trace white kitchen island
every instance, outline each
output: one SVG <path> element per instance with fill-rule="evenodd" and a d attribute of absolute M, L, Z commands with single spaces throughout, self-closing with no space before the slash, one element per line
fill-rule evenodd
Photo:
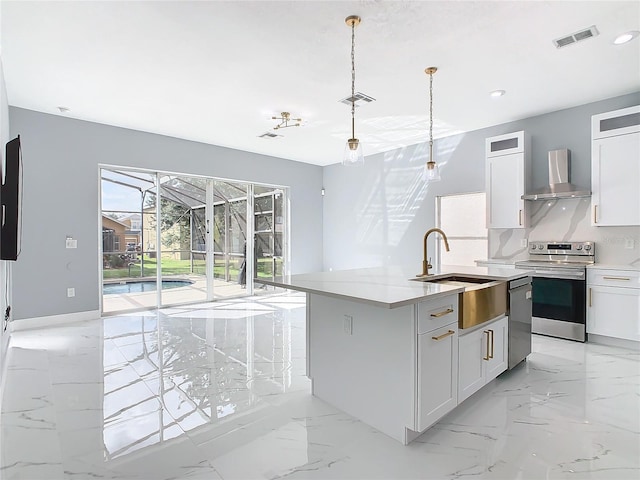
<path fill-rule="evenodd" d="M 380 267 L 289 276 L 283 282 L 259 281 L 271 285 L 307 292 L 307 374 L 312 381 L 312 394 L 405 444 L 410 442 L 458 405 L 459 380 L 469 378 L 475 391 L 506 369 L 507 320 L 503 315 L 468 330 L 459 336 L 458 319 L 458 293 L 463 292 L 463 287 L 415 281 L 416 268 Z M 436 279 L 438 275 L 453 274 L 486 279 L 507 281 L 528 276 L 527 271 L 489 267 L 466 267 L 448 266 L 433 272 Z M 468 335 L 490 327 L 492 334 L 497 331 L 498 345 L 489 344 L 489 333 L 485 349 L 484 337 L 479 336 L 477 341 Z M 463 358 L 463 373 L 459 375 L 459 339 L 469 343 L 462 352 L 479 358 L 470 360 Z M 486 357 L 486 366 L 479 355 Z"/>

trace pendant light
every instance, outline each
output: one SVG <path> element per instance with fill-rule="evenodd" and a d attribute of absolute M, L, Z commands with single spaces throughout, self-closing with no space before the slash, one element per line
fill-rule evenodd
<path fill-rule="evenodd" d="M 425 169 L 425 179 L 429 182 L 439 181 L 441 179 L 439 169 L 437 164 L 435 161 L 433 153 L 433 76 L 437 71 L 437 67 L 429 67 L 425 69 L 425 73 L 429 75 L 429 96 L 430 100 L 429 105 L 429 116 L 430 120 L 429 127 L 429 157 Z"/>
<path fill-rule="evenodd" d="M 346 142 L 342 165 L 363 165 L 364 159 L 362 145 L 359 140 L 355 136 L 355 52 L 355 27 L 361 23 L 361 17 L 354 15 L 350 15 L 345 20 L 346 25 L 350 27 L 352 32 L 351 53 L 351 137 Z"/>

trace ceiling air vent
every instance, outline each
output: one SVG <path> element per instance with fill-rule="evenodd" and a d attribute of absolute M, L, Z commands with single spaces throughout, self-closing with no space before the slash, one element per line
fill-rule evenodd
<path fill-rule="evenodd" d="M 561 48 L 589 38 L 596 37 L 599 33 L 595 25 L 593 25 L 587 29 L 553 40 L 554 45 L 558 48 Z"/>
<path fill-rule="evenodd" d="M 351 106 L 352 100 L 356 107 L 360 104 L 365 103 L 370 103 L 376 100 L 375 99 L 361 92 L 356 92 L 353 97 L 349 96 L 339 101 L 340 102 Z"/>
<path fill-rule="evenodd" d="M 259 138 L 266 138 L 268 139 L 273 138 L 282 137 L 282 135 L 279 135 L 268 131 L 259 136 Z"/>

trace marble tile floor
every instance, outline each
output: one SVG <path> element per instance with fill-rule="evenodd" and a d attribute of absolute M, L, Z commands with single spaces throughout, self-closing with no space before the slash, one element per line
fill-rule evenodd
<path fill-rule="evenodd" d="M 12 337 L 0 415 L 0 479 L 227 479 L 640 479 L 640 352 L 534 336 L 534 350 L 526 363 L 498 377 L 407 447 L 312 396 L 305 372 L 305 300 L 302 294 L 281 294 L 128 314 L 46 329 L 16 332 Z"/>

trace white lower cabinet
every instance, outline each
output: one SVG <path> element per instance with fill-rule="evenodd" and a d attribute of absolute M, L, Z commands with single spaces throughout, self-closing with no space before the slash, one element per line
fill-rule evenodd
<path fill-rule="evenodd" d="M 608 269 L 595 269 L 589 269 L 587 276 L 588 291 L 587 300 L 587 333 L 640 342 L 640 272 Z"/>
<path fill-rule="evenodd" d="M 459 335 L 458 364 L 458 404 L 463 401 L 507 369 L 508 356 L 508 317 L 504 317 L 487 323 L 479 328 L 470 332 Z"/>
<path fill-rule="evenodd" d="M 488 327 L 491 337 L 490 344 L 491 348 L 490 357 L 485 366 L 486 373 L 485 378 L 486 383 L 488 383 L 506 370 L 508 366 L 508 317 L 504 317 Z"/>
<path fill-rule="evenodd" d="M 458 329 L 457 320 L 455 322 L 438 329 L 418 335 L 418 374 L 417 431 L 422 431 L 429 427 L 457 406 Z"/>

